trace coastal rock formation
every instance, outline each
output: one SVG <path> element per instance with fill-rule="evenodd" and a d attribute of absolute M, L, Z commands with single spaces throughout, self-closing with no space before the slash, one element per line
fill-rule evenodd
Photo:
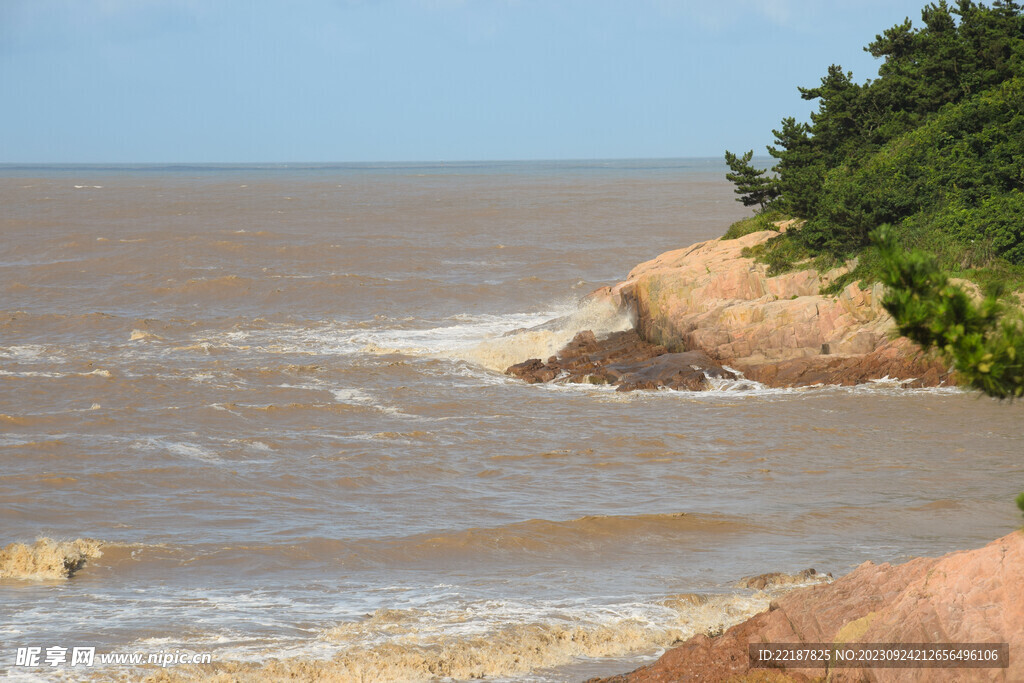
<path fill-rule="evenodd" d="M 820 289 L 845 272 L 844 267 L 822 275 L 812 268 L 769 277 L 766 266 L 742 255 L 744 249 L 766 242 L 777 234 L 771 231 L 759 231 L 734 240 L 711 240 L 666 253 L 635 267 L 624 282 L 608 289 L 608 294 L 616 303 L 636 309 L 638 330 L 644 339 L 671 349 L 700 349 L 716 357 L 732 359 L 751 364 L 830 354 L 866 354 L 886 340 L 892 324 L 880 303 L 881 286 L 864 291 L 852 284 L 836 297 L 821 296 Z"/>
<path fill-rule="evenodd" d="M 775 362 L 763 362 L 751 364 L 741 360 L 729 362 L 730 366 L 741 372 L 747 378 L 772 387 L 792 387 L 828 384 L 849 386 L 887 377 L 901 382 L 907 387 L 929 387 L 956 384 L 953 376 L 943 363 L 925 353 L 912 342 L 904 338 L 882 342 L 876 349 L 864 354 L 810 356 Z"/>
<path fill-rule="evenodd" d="M 561 377 L 573 382 L 616 385 L 619 391 L 665 388 L 685 390 L 706 390 L 710 378 L 736 379 L 736 375 L 699 351 L 671 353 L 664 347 L 644 342 L 635 331 L 615 332 L 599 342 L 591 331 L 579 332 L 557 355 L 545 361 L 533 359 L 511 366 L 507 373 L 531 383 L 546 382 Z"/>
<path fill-rule="evenodd" d="M 940 558 L 917 558 L 899 565 L 865 563 L 849 574 L 830 584 L 795 590 L 772 603 L 769 609 L 713 638 L 699 634 L 662 656 L 656 663 L 624 675 L 606 679 L 607 683 L 648 683 L 674 681 L 802 681 L 823 679 L 827 673 L 829 681 L 1024 681 L 1024 593 L 1024 531 L 1016 531 L 977 550 L 953 552 Z M 751 669 L 747 644 L 766 643 L 1009 643 L 1009 668 L 855 668 Z"/>
<path fill-rule="evenodd" d="M 507 369 L 508 373 L 533 382 L 557 379 L 617 384 L 620 389 L 668 387 L 702 389 L 709 384 L 684 370 L 688 367 L 710 368 L 712 377 L 734 377 L 729 367 L 764 385 L 789 387 L 819 384 L 855 384 L 888 377 L 924 387 L 953 382 L 948 369 L 906 339 L 893 340 L 894 322 L 881 305 L 882 285 L 863 290 L 854 282 L 836 296 L 820 295 L 821 288 L 848 271 L 844 266 L 823 274 L 811 268 L 769 277 L 766 266 L 742 255 L 744 249 L 769 241 L 777 232 L 761 231 L 733 240 L 711 240 L 666 253 L 633 269 L 625 282 L 598 290 L 590 296 L 634 313 L 636 336 L 628 341 L 633 351 L 622 352 L 623 338 L 579 338 L 546 362 L 535 358 Z M 632 353 L 627 367 L 611 367 Z M 675 367 L 684 371 L 672 376 Z M 683 358 L 680 353 L 697 355 Z"/>

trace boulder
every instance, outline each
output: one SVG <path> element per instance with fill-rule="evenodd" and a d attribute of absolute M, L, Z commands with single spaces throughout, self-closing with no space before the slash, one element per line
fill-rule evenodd
<path fill-rule="evenodd" d="M 893 341 L 896 325 L 880 303 L 885 290 L 879 283 L 865 290 L 852 282 L 836 296 L 821 295 L 821 289 L 849 270 L 845 266 L 822 274 L 811 268 L 769 277 L 767 267 L 742 254 L 744 249 L 764 243 L 779 233 L 764 230 L 733 240 L 712 240 L 663 254 L 632 269 L 626 281 L 597 291 L 592 296 L 609 300 L 636 313 L 636 329 L 642 339 L 673 351 L 701 351 L 717 362 L 742 371 L 746 377 L 773 386 L 798 386 L 822 383 L 853 384 L 886 377 L 914 381 L 922 387 L 954 382 L 946 367 L 907 340 Z"/>
<path fill-rule="evenodd" d="M 547 382 L 557 378 L 567 382 L 615 385 L 619 391 L 666 388 L 681 390 L 701 390 L 707 388 L 709 378 L 733 378 L 737 376 L 700 351 L 675 353 L 668 353 L 667 348 L 643 341 L 635 331 L 617 332 L 599 341 L 591 331 L 579 332 L 557 355 L 545 360 L 531 359 L 509 367 L 506 373 L 532 383 Z"/>
<path fill-rule="evenodd" d="M 892 327 L 891 320 L 879 303 L 881 287 L 862 290 L 851 284 L 837 297 L 821 296 L 820 289 L 848 270 L 841 268 L 822 274 L 810 268 L 769 277 L 766 266 L 742 255 L 744 250 L 778 236 L 774 231 L 761 231 L 733 240 L 712 240 L 665 253 L 632 269 L 626 281 L 609 289 L 608 296 L 622 305 L 634 307 L 638 315 L 637 328 L 643 338 L 674 350 L 699 348 L 715 358 L 735 359 L 749 363 L 782 360 L 819 355 L 824 344 L 828 344 L 832 353 L 866 353 L 885 340 Z"/>

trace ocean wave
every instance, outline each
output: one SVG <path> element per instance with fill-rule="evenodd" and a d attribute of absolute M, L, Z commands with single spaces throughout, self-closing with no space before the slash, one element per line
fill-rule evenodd
<path fill-rule="evenodd" d="M 351 336 L 351 341 L 357 345 L 360 352 L 376 354 L 402 354 L 469 362 L 493 371 L 502 372 L 509 366 L 526 359 L 553 355 L 581 330 L 591 330 L 599 336 L 631 328 L 634 323 L 630 315 L 605 302 L 590 301 L 582 303 L 575 302 L 544 312 L 498 315 L 456 314 L 440 325 L 425 328 L 396 328 L 361 331 Z"/>
<path fill-rule="evenodd" d="M 193 443 L 177 441 L 156 437 L 149 437 L 133 441 L 130 447 L 139 450 L 153 452 L 164 452 L 175 456 L 212 463 L 221 463 L 222 459 L 218 454 L 205 447 Z"/>
<path fill-rule="evenodd" d="M 631 313 L 621 310 L 607 302 L 595 299 L 583 302 L 568 313 L 524 329 L 517 329 L 504 333 L 501 337 L 487 339 L 469 348 L 460 357 L 501 373 L 510 366 L 531 358 L 547 358 L 557 353 L 580 331 L 589 330 L 599 337 L 606 336 L 613 332 L 631 329 L 635 322 Z"/>
<path fill-rule="evenodd" d="M 793 387 L 771 387 L 743 377 L 741 373 L 724 366 L 741 376 L 735 379 L 707 376 L 707 389 L 700 391 L 678 390 L 665 387 L 654 390 L 621 392 L 613 385 L 599 385 L 555 380 L 539 384 L 529 385 L 529 389 L 560 393 L 567 392 L 592 396 L 601 402 L 624 403 L 659 401 L 675 401 L 720 403 L 726 401 L 811 399 L 816 400 L 825 396 L 848 395 L 859 396 L 956 395 L 964 393 L 961 388 L 948 386 L 928 387 L 914 387 L 906 386 L 914 380 L 897 380 L 886 377 L 855 385 L 841 385 L 821 384 Z"/>
<path fill-rule="evenodd" d="M 534 519 L 493 528 L 474 528 L 449 532 L 421 534 L 392 541 L 376 543 L 379 559 L 388 561 L 402 557 L 410 559 L 443 559 L 458 555 L 475 556 L 486 555 L 506 557 L 525 554 L 556 555 L 572 551 L 578 552 L 599 551 L 624 542 L 632 543 L 657 539 L 676 539 L 687 534 L 751 533 L 759 528 L 743 518 L 710 514 L 669 513 L 636 515 L 593 515 L 565 521 Z"/>
<path fill-rule="evenodd" d="M 38 581 L 67 579 L 85 565 L 87 561 L 102 556 L 101 542 L 90 539 L 77 539 L 73 541 L 55 541 L 48 538 L 41 538 L 31 545 L 18 542 L 10 543 L 0 551 L 0 579 L 12 579 Z"/>
<path fill-rule="evenodd" d="M 557 305 L 547 311 L 498 315 L 461 313 L 431 321 L 380 316 L 364 321 L 303 321 L 247 325 L 242 323 L 229 330 L 203 332 L 178 341 L 170 350 L 212 355 L 227 353 L 342 356 L 352 360 L 361 357 L 376 365 L 378 356 L 389 355 L 468 363 L 491 372 L 503 372 L 508 366 L 531 357 L 547 357 L 555 353 L 579 331 L 589 329 L 599 335 L 627 329 L 633 324 L 630 316 L 603 302 L 573 302 Z M 152 331 L 135 325 L 130 331 L 129 341 L 161 339 Z M 231 277 L 205 281 L 206 285 L 224 284 L 230 287 L 238 286 L 238 281 Z"/>
<path fill-rule="evenodd" d="M 290 567 L 297 562 L 326 563 L 353 571 L 374 570 L 381 568 L 450 566 L 461 561 L 500 566 L 524 563 L 563 563 L 568 555 L 582 562 L 593 556 L 603 556 L 610 552 L 625 554 L 632 548 L 654 543 L 666 543 L 698 549 L 710 546 L 725 535 L 758 534 L 765 528 L 743 517 L 713 514 L 666 514 L 587 516 L 565 521 L 534 519 L 500 526 L 428 531 L 403 536 L 368 538 L 334 538 L 310 537 L 294 543 L 249 543 L 227 546 L 206 545 L 178 547 L 176 553 L 193 556 L 197 564 L 218 566 L 257 557 L 270 566 Z M 377 472 L 369 468 L 333 481 L 339 489 L 354 489 L 372 483 Z M 288 482 L 281 480 L 279 486 L 286 487 Z"/>
<path fill-rule="evenodd" d="M 339 649 L 329 658 L 294 657 L 261 662 L 233 660 L 204 667 L 183 667 L 165 673 L 161 680 L 191 680 L 224 673 L 239 681 L 291 680 L 295 679 L 389 681 L 460 680 L 524 675 L 537 670 L 569 664 L 579 658 L 620 657 L 642 653 L 652 657 L 673 643 L 701 633 L 714 635 L 768 607 L 767 593 L 748 595 L 690 596 L 686 600 L 673 596 L 658 603 L 627 603 L 601 607 L 591 606 L 527 604 L 499 601 L 463 604 L 444 608 L 379 609 L 362 620 L 342 623 L 321 632 L 320 640 Z"/>
<path fill-rule="evenodd" d="M 154 290 L 154 294 L 162 294 L 181 295 L 191 297 L 236 297 L 249 295 L 257 282 L 251 278 L 232 274 L 208 278 L 191 278 L 182 283 L 167 287 L 159 287 Z"/>

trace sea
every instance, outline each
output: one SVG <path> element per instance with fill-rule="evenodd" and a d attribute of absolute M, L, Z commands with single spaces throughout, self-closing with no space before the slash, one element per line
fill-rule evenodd
<path fill-rule="evenodd" d="M 253 677 L 319 671 L 333 680 L 424 680 L 573 681 L 632 670 L 688 635 L 718 631 L 766 607 L 772 594 L 736 587 L 743 576 L 810 569 L 841 576 L 864 562 L 893 562 L 983 545 L 1022 524 L 1013 499 L 1024 486 L 1024 408 L 952 388 L 910 389 L 886 380 L 850 387 L 774 389 L 723 380 L 707 392 L 618 392 L 608 387 L 560 383 L 527 385 L 502 373 L 511 363 L 550 355 L 581 329 L 604 333 L 630 327 L 629 317 L 584 302 L 589 291 L 624 280 L 632 267 L 663 252 L 717 237 L 750 211 L 737 202 L 718 159 L 340 164 L 0 166 L 0 543 L 93 540 L 102 551 L 67 580 L 0 579 L 0 676 L 33 681 L 145 675 L 161 668 L 98 661 L 102 653 L 209 653 L 213 662 Z M 46 664 L 48 649 L 95 648 L 94 665 Z M 200 666 L 168 669 L 172 676 L 203 677 Z M 25 648 L 40 648 L 43 662 L 26 666 Z"/>

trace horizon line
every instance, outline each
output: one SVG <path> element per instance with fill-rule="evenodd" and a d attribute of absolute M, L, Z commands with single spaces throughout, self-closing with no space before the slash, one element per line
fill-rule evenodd
<path fill-rule="evenodd" d="M 195 167 L 210 166 L 233 167 L 316 167 L 378 165 L 445 165 L 543 163 L 565 163 L 569 162 L 584 163 L 611 162 L 648 162 L 694 160 L 715 160 L 724 162 L 724 157 L 716 156 L 671 156 L 667 157 L 577 157 L 555 158 L 492 159 L 376 160 L 346 161 L 107 161 L 103 162 L 87 161 L 40 161 L 0 162 L 0 168 L 14 169 L 19 168 L 67 167 Z M 772 158 L 766 154 L 763 158 Z"/>

